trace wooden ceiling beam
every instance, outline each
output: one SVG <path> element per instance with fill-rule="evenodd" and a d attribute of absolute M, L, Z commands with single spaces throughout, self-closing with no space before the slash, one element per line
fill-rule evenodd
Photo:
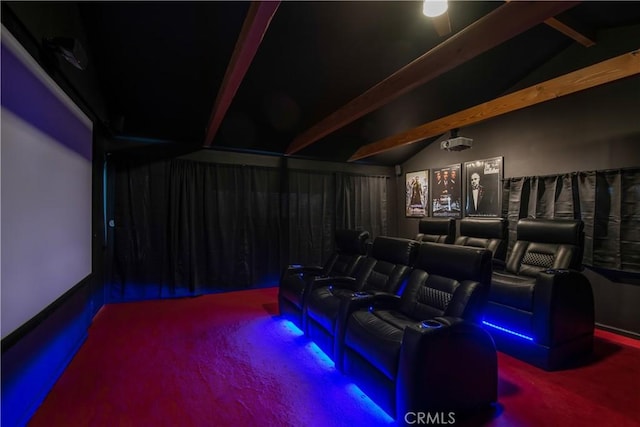
<path fill-rule="evenodd" d="M 597 86 L 627 77 L 640 74 L 640 50 L 636 50 L 547 81 L 518 91 L 422 125 L 385 139 L 363 146 L 352 155 L 349 161 L 359 160 L 432 137 L 441 135 L 451 130 L 469 126 L 497 116 L 511 112 Z"/>
<path fill-rule="evenodd" d="M 205 136 L 204 147 L 210 147 L 231 103 L 245 75 L 248 70 L 271 21 L 281 1 L 253 1 L 250 6 L 225 74 L 223 81 L 215 100 Z"/>
<path fill-rule="evenodd" d="M 567 23 L 560 21 L 554 17 L 550 17 L 543 22 L 551 27 L 576 41 L 586 47 L 590 47 L 595 45 L 595 41 L 585 34 L 575 28 L 575 25 L 570 25 Z M 510 2 L 512 0 L 505 0 L 506 2 Z"/>
<path fill-rule="evenodd" d="M 578 31 L 575 26 L 571 26 L 554 18 L 550 18 L 545 20 L 545 24 L 551 27 L 576 41 L 586 47 L 594 46 L 596 42 L 582 32 Z"/>
<path fill-rule="evenodd" d="M 578 1 L 517 1 L 506 3 L 443 42 L 334 112 L 295 138 L 285 152 L 289 155 L 299 151 L 338 129 L 379 108 L 396 98 L 460 65 L 461 64 L 518 35 L 554 16 L 576 5 Z"/>

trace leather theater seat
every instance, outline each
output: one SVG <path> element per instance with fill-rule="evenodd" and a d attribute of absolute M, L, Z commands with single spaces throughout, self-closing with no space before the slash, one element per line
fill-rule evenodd
<path fill-rule="evenodd" d="M 455 239 L 454 244 L 458 245 L 484 248 L 490 250 L 493 255 L 494 263 L 500 264 L 504 264 L 507 250 L 508 239 L 507 230 L 507 221 L 502 218 L 487 218 L 485 219 L 465 218 L 459 221 L 460 235 Z"/>
<path fill-rule="evenodd" d="M 362 307 L 352 312 L 347 320 L 343 348 L 343 371 L 370 397 L 389 414 L 401 421 L 407 412 L 455 411 L 460 414 L 487 407 L 497 401 L 497 353 L 490 335 L 480 324 L 486 302 L 491 276 L 491 252 L 485 249 L 430 243 L 421 243 L 417 259 L 403 294 L 396 298 L 374 296 L 363 302 Z"/>
<path fill-rule="evenodd" d="M 335 231 L 335 250 L 323 266 L 310 266 L 290 265 L 284 269 L 280 280 L 278 298 L 280 315 L 290 320 L 303 330 L 303 310 L 309 288 L 308 284 L 313 278 L 331 276 L 352 276 L 365 256 L 370 235 L 368 231 L 340 229 Z"/>
<path fill-rule="evenodd" d="M 363 261 L 355 274 L 355 278 L 331 277 L 314 280 L 311 284 L 308 301 L 305 307 L 305 332 L 335 363 L 337 359 L 335 353 L 340 350 L 340 342 L 339 337 L 336 333 L 340 318 L 344 316 L 349 311 L 348 307 L 352 300 L 357 297 L 358 292 L 370 294 L 381 292 L 393 294 L 399 291 L 410 271 L 417 250 L 418 242 L 408 239 L 379 236 L 374 240 L 369 254 Z"/>
<path fill-rule="evenodd" d="M 421 242 L 429 242 L 450 244 L 454 242 L 456 233 L 455 224 L 455 219 L 451 218 L 424 218 L 419 221 L 418 228 L 418 233 L 416 236 L 415 240 Z"/>
<path fill-rule="evenodd" d="M 494 271 L 489 296 L 485 321 L 499 328 L 492 328 L 491 333 L 498 349 L 546 370 L 558 369 L 591 352 L 593 345 L 594 317 L 594 301 L 590 282 L 580 273 L 583 249 L 583 222 L 578 220 L 542 219 L 521 219 L 517 225 L 517 239 L 507 259 L 505 271 Z"/>

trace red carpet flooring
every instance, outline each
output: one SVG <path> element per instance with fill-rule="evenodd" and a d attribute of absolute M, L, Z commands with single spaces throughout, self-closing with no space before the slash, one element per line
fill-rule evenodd
<path fill-rule="evenodd" d="M 332 363 L 296 329 L 277 317 L 277 289 L 272 288 L 181 299 L 106 305 L 96 316 L 86 341 L 30 422 L 30 426 L 341 426 L 378 426 L 395 424 L 389 417 L 370 402 L 348 378 L 335 370 Z M 499 355 L 499 404 L 493 419 L 473 421 L 474 425 L 499 426 L 640 426 L 640 345 L 635 341 L 598 331 L 593 361 L 583 367 L 557 372 L 545 372 L 503 354 Z"/>

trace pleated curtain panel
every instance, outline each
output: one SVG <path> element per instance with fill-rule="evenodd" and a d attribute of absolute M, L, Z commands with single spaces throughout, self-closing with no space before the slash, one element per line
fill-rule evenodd
<path fill-rule="evenodd" d="M 640 273 L 640 168 L 599 171 L 579 172 L 549 176 L 511 178 L 504 181 L 504 200 L 508 202 L 503 205 L 503 214 L 509 221 L 509 241 L 511 246 L 515 241 L 515 226 L 519 218 L 559 218 L 582 219 L 585 226 L 585 235 L 583 264 L 587 266 L 632 273 Z"/>
<path fill-rule="evenodd" d="M 284 265 L 290 263 L 321 264 L 333 249 L 336 228 L 357 228 L 367 230 L 374 236 L 387 234 L 389 177 L 353 175 L 349 174 L 253 166 L 218 164 L 179 159 L 143 165 L 126 163 L 115 166 L 114 211 L 115 222 L 112 271 L 109 298 L 112 302 L 156 298 L 197 295 L 228 290 L 253 288 L 276 285 Z"/>

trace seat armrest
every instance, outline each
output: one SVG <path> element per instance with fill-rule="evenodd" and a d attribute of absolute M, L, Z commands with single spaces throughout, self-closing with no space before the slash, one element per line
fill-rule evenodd
<path fill-rule="evenodd" d="M 487 331 L 480 326 L 456 317 L 442 317 L 429 320 L 440 326 L 428 327 L 421 327 L 420 322 L 405 328 L 401 350 L 396 381 L 396 392 L 397 414 L 404 414 L 410 412 L 447 411 L 463 411 L 480 402 L 488 403 L 497 401 L 498 374 L 497 369 L 497 353 L 493 340 Z"/>
<path fill-rule="evenodd" d="M 465 322 L 465 319 L 461 318 L 462 317 L 444 316 L 440 316 L 432 319 L 433 320 L 437 322 L 443 326 L 447 326 L 449 327 Z"/>
<path fill-rule="evenodd" d="M 377 291 L 373 293 L 373 297 L 369 305 L 369 306 L 379 310 L 396 310 L 400 308 L 401 296 L 390 293 Z"/>
<path fill-rule="evenodd" d="M 532 322 L 535 342 L 547 346 L 564 342 L 582 334 L 592 334 L 595 322 L 593 293 L 589 280 L 581 273 L 575 270 L 565 269 L 551 269 L 540 272 L 536 278 L 533 305 L 533 315 Z"/>
<path fill-rule="evenodd" d="M 306 274 L 314 276 L 318 276 L 324 274 L 324 268 L 321 266 L 306 266 L 295 264 L 291 264 L 286 267 L 283 271 L 280 278 L 280 283 L 288 277 L 295 274 Z"/>
<path fill-rule="evenodd" d="M 386 292 L 378 291 L 356 291 L 348 299 L 348 305 L 350 308 L 349 315 L 354 311 L 362 308 L 371 307 L 375 309 L 394 309 L 398 307 L 400 302 L 400 296 Z"/>
<path fill-rule="evenodd" d="M 309 266 L 293 265 L 289 265 L 287 268 L 287 272 L 290 273 L 315 273 L 319 274 L 323 273 L 324 269 L 322 266 Z"/>
<path fill-rule="evenodd" d="M 309 285 L 309 289 L 312 290 L 325 286 L 330 286 L 342 288 L 347 288 L 352 289 L 356 282 L 356 280 L 354 277 L 342 276 L 329 276 L 327 277 L 316 277 L 311 281 Z"/>

